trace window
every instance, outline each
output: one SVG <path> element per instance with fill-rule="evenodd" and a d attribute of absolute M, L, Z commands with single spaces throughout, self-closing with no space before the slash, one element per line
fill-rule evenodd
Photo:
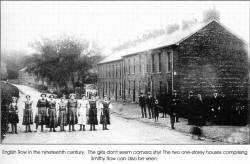
<path fill-rule="evenodd" d="M 162 53 L 159 53 L 159 58 L 158 63 L 159 61 L 158 65 L 159 65 L 158 71 L 161 72 L 161 66 L 162 68 L 161 64 L 162 66 L 161 62 L 162 63 L 161 59 Z"/>
<path fill-rule="evenodd" d="M 152 55 L 152 72 L 155 72 L 155 55 Z"/>
<path fill-rule="evenodd" d="M 128 95 L 130 95 L 130 81 L 128 81 Z"/>
<path fill-rule="evenodd" d="M 128 67 L 128 74 L 130 74 L 130 59 L 128 59 L 128 65 L 127 63 Z"/>
<path fill-rule="evenodd" d="M 141 74 L 141 64 L 142 56 L 141 58 L 142 55 L 140 53 L 139 58 L 139 71 Z"/>
<path fill-rule="evenodd" d="M 172 52 L 167 52 L 167 72 L 172 71 Z"/>
<path fill-rule="evenodd" d="M 134 57 L 133 64 L 133 73 L 135 74 L 136 65 L 135 64 L 135 59 Z"/>
<path fill-rule="evenodd" d="M 162 81 L 159 81 L 159 95 L 163 94 L 162 93 Z"/>

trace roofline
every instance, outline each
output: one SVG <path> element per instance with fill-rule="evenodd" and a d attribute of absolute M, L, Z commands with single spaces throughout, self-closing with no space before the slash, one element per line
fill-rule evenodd
<path fill-rule="evenodd" d="M 99 65 L 109 63 L 120 61 L 123 59 L 121 58 L 122 59 L 117 59 L 105 62 L 100 62 L 96 64 Z"/>
<path fill-rule="evenodd" d="M 201 30 L 203 29 L 210 24 L 210 23 L 215 22 L 221 26 L 233 35 L 240 40 L 246 45 L 248 45 L 245 40 L 240 37 L 234 33 L 229 29 L 222 24 L 222 23 L 215 19 L 213 20 L 212 20 L 203 25 L 201 28 L 194 32 L 177 42 L 172 44 L 158 47 L 149 49 L 142 51 L 140 51 L 133 53 L 128 54 L 121 56 L 121 59 L 109 61 L 107 62 L 99 63 L 97 64 L 102 64 L 114 62 L 120 60 L 124 59 L 123 58 L 135 55 L 139 55 L 137 54 L 142 53 L 148 51 L 155 50 L 163 48 L 170 47 L 175 45 L 178 46 L 183 42 L 192 36 L 197 33 Z"/>

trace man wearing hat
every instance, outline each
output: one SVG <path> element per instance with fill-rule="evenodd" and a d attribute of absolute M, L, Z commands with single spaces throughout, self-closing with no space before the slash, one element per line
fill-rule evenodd
<path fill-rule="evenodd" d="M 175 90 L 173 90 L 173 93 L 171 98 L 170 109 L 170 116 L 171 128 L 174 129 L 175 129 L 174 125 L 176 116 L 177 114 L 177 112 L 180 100 L 178 94 L 177 96 L 177 91 Z"/>
<path fill-rule="evenodd" d="M 211 100 L 211 105 L 210 110 L 211 108 L 210 113 L 211 113 L 210 115 L 210 119 L 211 123 L 215 123 L 218 122 L 218 116 L 220 112 L 221 108 L 221 106 L 220 101 L 218 96 L 218 92 L 215 90 L 213 94 L 213 96 Z"/>
<path fill-rule="evenodd" d="M 36 106 L 38 110 L 37 111 L 35 118 L 36 127 L 36 131 L 38 130 L 38 126 L 41 125 L 41 130 L 43 133 L 43 126 L 46 125 L 46 116 L 47 112 L 48 102 L 46 99 L 46 94 L 43 93 L 40 95 L 41 97 L 38 101 Z"/>
<path fill-rule="evenodd" d="M 143 118 L 145 118 L 143 117 L 147 118 L 146 105 L 146 99 L 143 93 L 140 93 L 139 100 L 139 105 L 141 108 L 142 119 Z"/>
<path fill-rule="evenodd" d="M 148 110 L 149 118 L 150 120 L 153 116 L 153 109 L 152 109 L 154 104 L 154 100 L 155 101 L 151 94 L 152 93 L 149 93 L 147 98 L 146 101 L 147 106 Z"/>
<path fill-rule="evenodd" d="M 189 91 L 187 103 L 187 107 L 188 121 L 188 125 L 190 125 L 194 123 L 194 112 L 196 104 L 196 100 L 194 96 L 192 91 Z"/>
<path fill-rule="evenodd" d="M 69 130 L 71 133 L 71 128 L 72 126 L 72 131 L 75 131 L 74 125 L 78 123 L 77 116 L 77 109 L 78 103 L 76 99 L 75 98 L 75 93 L 74 95 L 73 93 L 69 95 L 68 105 L 67 104 L 68 108 L 68 112 L 69 126 Z"/>

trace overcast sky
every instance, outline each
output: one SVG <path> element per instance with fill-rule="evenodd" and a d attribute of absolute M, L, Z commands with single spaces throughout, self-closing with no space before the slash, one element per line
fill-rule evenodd
<path fill-rule="evenodd" d="M 1 1 L 1 48 L 5 50 L 20 50 L 30 52 L 29 43 L 42 37 L 56 37 L 64 34 L 75 35 L 81 38 L 97 41 L 104 49 L 107 52 L 119 43 L 132 39 L 150 30 L 158 29 L 172 23 L 179 23 L 184 19 L 188 19 L 194 17 L 201 21 L 203 11 L 214 6 L 220 11 L 221 17 L 221 22 L 239 36 L 249 43 L 249 2 L 245 1 L 234 2 L 230 1 L 220 2 L 177 2 L 161 2 L 163 1 L 152 2 L 148 1 L 144 2 L 139 1 L 135 2 L 106 2 L 102 1 L 90 2 L 81 2 L 77 1 L 67 2 L 63 1 L 59 2 L 54 1 L 50 2 L 46 1 L 34 2 L 30 2 L 24 1 L 20 2 L 6 1 Z"/>

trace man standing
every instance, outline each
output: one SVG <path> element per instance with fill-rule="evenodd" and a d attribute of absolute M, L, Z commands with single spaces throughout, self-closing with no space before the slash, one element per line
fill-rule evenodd
<path fill-rule="evenodd" d="M 175 121 L 175 116 L 176 118 L 179 102 L 180 100 L 178 95 L 177 94 L 176 90 L 173 90 L 173 94 L 171 98 L 170 111 L 170 116 L 171 128 L 174 129 L 175 129 L 174 125 Z"/>
<path fill-rule="evenodd" d="M 144 95 L 143 94 L 142 92 L 139 97 L 139 104 L 141 108 L 141 109 L 142 118 L 146 117 L 145 118 L 147 117 L 146 106 L 146 99 Z"/>
<path fill-rule="evenodd" d="M 214 91 L 214 92 L 211 102 L 211 112 L 210 110 L 211 114 L 211 123 L 217 123 L 218 121 L 218 116 L 220 113 L 221 107 L 220 102 L 217 91 Z"/>
<path fill-rule="evenodd" d="M 153 112 L 152 107 L 153 109 L 154 100 L 152 96 L 151 97 L 151 93 L 149 93 L 148 98 L 147 96 L 146 102 L 148 110 L 149 115 L 149 119 L 151 119 L 152 116 L 153 118 Z"/>
<path fill-rule="evenodd" d="M 187 110 L 188 120 L 188 125 L 189 125 L 193 124 L 194 120 L 194 112 L 196 104 L 196 100 L 194 96 L 192 91 L 190 91 L 188 97 L 187 104 L 188 104 L 187 108 L 188 112 Z"/>

